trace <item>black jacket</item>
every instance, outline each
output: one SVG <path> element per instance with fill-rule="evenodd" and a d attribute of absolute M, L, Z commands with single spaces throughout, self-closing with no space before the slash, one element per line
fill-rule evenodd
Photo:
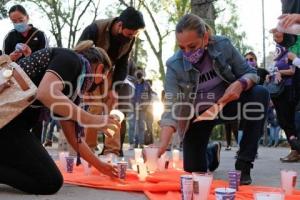
<path fill-rule="evenodd" d="M 15 51 L 15 47 L 17 43 L 25 43 L 30 37 L 37 29 L 31 25 L 29 26 L 33 27 L 29 30 L 29 34 L 25 37 L 20 33 L 13 29 L 7 34 L 4 40 L 3 49 L 3 53 L 8 55 L 14 51 Z M 46 36 L 43 32 L 39 30 L 33 38 L 29 41 L 28 45 L 31 49 L 33 53 L 34 52 L 44 48 L 48 47 L 48 43 L 46 37 Z"/>

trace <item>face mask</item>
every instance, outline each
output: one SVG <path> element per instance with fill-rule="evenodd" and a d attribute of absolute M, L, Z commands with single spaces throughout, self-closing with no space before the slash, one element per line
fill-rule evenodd
<path fill-rule="evenodd" d="M 256 61 L 247 61 L 249 65 L 253 67 L 257 67 L 257 65 Z"/>
<path fill-rule="evenodd" d="M 203 57 L 205 50 L 204 48 L 200 48 L 198 49 L 193 51 L 187 52 L 183 52 L 183 57 L 192 64 L 195 64 Z"/>
<path fill-rule="evenodd" d="M 142 73 L 138 73 L 136 74 L 137 78 L 138 79 L 142 79 L 143 75 Z"/>
<path fill-rule="evenodd" d="M 121 33 L 120 32 L 117 36 L 117 40 L 121 43 L 127 43 L 131 41 L 131 38 L 129 38 L 125 36 Z"/>
<path fill-rule="evenodd" d="M 24 23 L 14 23 L 14 29 L 18 32 L 22 33 L 26 31 L 28 27 L 27 23 L 23 22 Z"/>

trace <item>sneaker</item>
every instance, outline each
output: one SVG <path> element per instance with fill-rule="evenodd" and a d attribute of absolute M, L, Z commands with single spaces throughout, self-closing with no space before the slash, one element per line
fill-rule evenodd
<path fill-rule="evenodd" d="M 231 146 L 227 146 L 225 149 L 226 151 L 230 151 L 231 150 Z"/>
<path fill-rule="evenodd" d="M 235 169 L 241 171 L 240 185 L 250 185 L 252 182 L 251 175 L 250 172 L 252 167 L 253 169 L 253 164 L 251 162 L 247 162 L 242 160 L 237 159 L 236 163 L 235 164 Z"/>
<path fill-rule="evenodd" d="M 208 166 L 210 172 L 211 172 L 215 171 L 218 167 L 220 162 L 220 157 L 221 145 L 222 147 L 221 142 L 214 142 L 212 143 L 213 147 L 212 147 L 214 152 L 213 156 L 214 156 L 212 160 L 213 160 L 210 166 Z"/>
<path fill-rule="evenodd" d="M 45 147 L 52 147 L 52 141 L 50 140 L 46 140 L 43 145 Z"/>

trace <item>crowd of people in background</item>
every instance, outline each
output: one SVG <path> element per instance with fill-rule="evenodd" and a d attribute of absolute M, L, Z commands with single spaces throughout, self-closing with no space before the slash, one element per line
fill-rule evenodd
<path fill-rule="evenodd" d="M 286 141 L 291 149 L 288 155 L 279 159 L 283 162 L 300 162 L 300 58 L 300 37 L 281 32 L 276 28 L 271 30 L 276 47 L 273 67 L 266 69 L 259 66 L 255 51 L 251 51 L 242 56 L 227 37 L 215 35 L 209 26 L 199 17 L 193 14 L 185 14 L 176 25 L 176 39 L 179 49 L 166 63 L 166 76 L 161 100 L 166 106 L 160 122 L 154 122 L 152 102 L 158 99 L 158 94 L 152 90 L 152 80 L 146 79 L 145 70 L 129 59 L 137 37 L 146 25 L 141 12 L 131 7 L 124 9 L 118 17 L 96 20 L 84 29 L 75 48 L 71 50 L 62 48 L 49 47 L 45 33 L 29 23 L 29 15 L 23 6 L 15 5 L 9 9 L 8 15 L 14 27 L 4 39 L 1 54 L 9 55 L 10 60 L 18 63 L 38 87 L 37 100 L 17 117 L 0 130 L 0 154 L 2 158 L 0 174 L 5 173 L 7 178 L 3 182 L 25 192 L 37 194 L 53 194 L 62 186 L 62 176 L 52 160 L 43 147 L 53 146 L 54 126 L 59 134 L 64 134 L 74 151 L 101 172 L 110 176 L 116 176 L 116 167 L 100 161 L 95 153 L 99 150 L 100 135 L 104 135 L 103 140 L 103 148 L 99 154 L 103 155 L 112 154 L 116 156 L 123 156 L 123 144 L 128 134 L 129 150 L 158 142 L 159 156 L 174 147 L 183 150 L 184 170 L 188 172 L 202 172 L 213 171 L 218 168 L 222 143 L 209 140 L 213 129 L 218 124 L 224 124 L 226 136 L 225 150 L 231 150 L 233 145 L 232 132 L 237 146 L 235 169 L 241 170 L 241 184 L 247 185 L 252 183 L 251 172 L 258 154 L 258 148 L 261 141 L 269 147 L 277 147 Z M 293 3 L 282 0 L 282 10 L 284 15 L 280 17 L 283 28 L 295 23 L 300 23 L 300 8 Z M 197 120 L 215 102 L 224 109 L 216 120 Z M 119 108 L 127 117 L 121 124 L 111 117 L 103 105 L 110 110 Z M 249 106 L 256 111 L 248 114 L 251 118 L 244 116 L 235 117 L 238 113 L 238 105 L 242 105 L 242 110 L 246 112 L 245 105 L 252 102 L 260 104 Z M 51 97 L 49 86 L 55 81 L 60 82 L 54 89 L 60 100 Z M 9 159 L 25 149 L 27 153 L 17 163 Z M 97 74 L 101 77 L 84 78 L 80 84 L 76 79 L 83 74 Z M 71 106 L 71 111 L 62 106 L 49 110 L 52 104 L 62 102 Z M 153 127 L 154 123 L 160 123 L 159 140 L 154 134 Z M 80 99 L 74 88 L 78 88 L 88 98 Z M 110 135 L 108 129 L 115 126 L 115 134 Z M 75 110 L 81 113 L 83 120 L 74 114 Z M 71 116 L 70 120 L 59 120 L 65 116 Z M 73 87 L 64 84 L 64 80 L 70 82 Z M 13 179 L 15 173 L 19 173 L 18 180 Z M 80 107 L 81 102 L 85 104 L 84 108 Z M 106 96 L 97 99 L 106 92 Z M 89 127 L 95 123 L 98 127 Z"/>

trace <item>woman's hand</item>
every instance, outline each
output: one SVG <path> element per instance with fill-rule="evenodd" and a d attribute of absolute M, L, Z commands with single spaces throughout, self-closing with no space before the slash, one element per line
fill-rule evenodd
<path fill-rule="evenodd" d="M 118 170 L 116 165 L 114 165 L 107 163 L 101 161 L 101 164 L 100 168 L 98 168 L 99 171 L 104 174 L 113 178 L 116 178 L 118 175 Z"/>
<path fill-rule="evenodd" d="M 292 25 L 292 24 L 299 23 L 300 23 L 300 14 L 285 14 L 281 15 L 278 19 L 281 19 L 281 23 L 283 23 L 281 25 L 285 28 L 286 28 Z"/>
<path fill-rule="evenodd" d="M 230 85 L 225 91 L 224 95 L 219 99 L 217 103 L 226 103 L 239 99 L 240 95 L 241 94 L 243 90 L 242 85 L 239 81 L 236 81 L 231 84 Z"/>
<path fill-rule="evenodd" d="M 27 44 L 23 44 L 22 51 L 22 52 L 26 58 L 27 57 L 30 56 L 32 54 L 32 50 L 31 49 Z"/>
<path fill-rule="evenodd" d="M 278 83 L 282 81 L 282 77 L 280 72 L 276 72 L 275 75 L 275 82 Z"/>
<path fill-rule="evenodd" d="M 113 116 L 107 115 L 93 115 L 93 120 L 94 120 L 91 125 L 93 127 L 102 131 L 106 136 L 111 137 L 112 137 L 112 134 L 115 134 L 120 132 L 121 125 Z"/>
<path fill-rule="evenodd" d="M 12 52 L 10 55 L 9 54 L 11 60 L 13 61 L 17 61 L 18 59 L 22 57 L 22 53 L 17 51 Z"/>
<path fill-rule="evenodd" d="M 288 52 L 287 56 L 288 54 L 288 59 L 292 61 L 297 57 L 296 54 L 292 53 L 293 52 Z"/>

